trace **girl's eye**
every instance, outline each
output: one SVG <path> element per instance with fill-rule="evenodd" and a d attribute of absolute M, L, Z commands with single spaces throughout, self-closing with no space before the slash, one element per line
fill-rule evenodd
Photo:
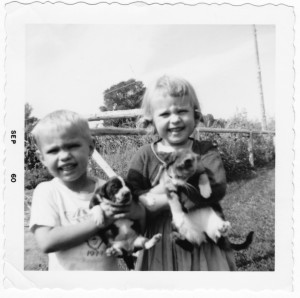
<path fill-rule="evenodd" d="M 67 147 L 70 149 L 73 149 L 78 147 L 81 145 L 77 144 L 71 144 Z"/>
<path fill-rule="evenodd" d="M 180 114 L 184 114 L 188 112 L 187 110 L 179 110 L 178 113 Z"/>

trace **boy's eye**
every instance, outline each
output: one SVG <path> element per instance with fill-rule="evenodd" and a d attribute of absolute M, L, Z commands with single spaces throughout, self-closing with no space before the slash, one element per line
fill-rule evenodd
<path fill-rule="evenodd" d="M 161 117 L 166 117 L 170 114 L 168 112 L 164 112 L 158 115 Z"/>
<path fill-rule="evenodd" d="M 46 152 L 48 154 L 53 154 L 57 153 L 58 149 L 51 149 Z"/>

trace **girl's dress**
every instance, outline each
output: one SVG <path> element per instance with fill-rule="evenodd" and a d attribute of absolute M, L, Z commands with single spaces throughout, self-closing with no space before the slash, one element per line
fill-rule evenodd
<path fill-rule="evenodd" d="M 179 246 L 171 239 L 172 227 L 171 223 L 172 219 L 170 209 L 151 212 L 147 209 L 146 228 L 146 236 L 150 238 L 155 234 L 162 233 L 163 237 L 154 247 L 148 250 L 141 251 L 138 257 L 136 266 L 136 270 L 169 271 L 194 271 L 198 270 L 205 271 L 222 271 L 235 270 L 235 265 L 233 252 L 221 250 L 218 246 L 213 243 L 204 243 L 200 247 L 196 246 L 192 252 L 185 250 Z M 201 160 L 209 177 L 212 190 L 212 195 L 208 200 L 201 197 L 200 192 L 189 193 L 189 197 L 198 206 L 202 206 L 214 204 L 219 207 L 218 202 L 224 197 L 226 189 L 226 180 L 225 173 L 221 158 L 216 145 L 210 142 L 206 141 L 201 142 L 193 140 L 192 150 L 196 153 L 201 155 Z M 154 149 L 155 143 L 142 146 L 131 162 L 131 166 L 129 170 L 127 178 L 129 183 L 133 185 L 133 193 L 137 196 L 147 192 L 153 185 L 164 166 L 164 162 L 157 156 Z"/>

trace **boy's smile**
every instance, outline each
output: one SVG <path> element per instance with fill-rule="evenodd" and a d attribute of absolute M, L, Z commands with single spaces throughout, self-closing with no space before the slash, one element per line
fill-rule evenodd
<path fill-rule="evenodd" d="M 93 145 L 91 144 L 73 128 L 52 128 L 48 134 L 44 135 L 39 138 L 39 153 L 41 161 L 53 176 L 59 178 L 62 182 L 68 186 L 77 185 L 79 186 L 80 182 L 85 182 L 87 168 L 89 157 L 93 149 Z"/>
<path fill-rule="evenodd" d="M 188 98 L 174 97 L 164 94 L 161 92 L 157 92 L 154 97 L 151 105 L 153 112 L 153 121 L 156 129 L 159 135 L 163 140 L 165 144 L 173 147 L 177 147 L 184 146 L 188 140 L 189 137 L 192 133 L 195 127 L 194 110 L 191 105 Z"/>

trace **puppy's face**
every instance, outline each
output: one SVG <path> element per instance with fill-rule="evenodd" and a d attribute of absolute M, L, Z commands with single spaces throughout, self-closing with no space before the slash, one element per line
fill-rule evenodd
<path fill-rule="evenodd" d="M 131 192 L 127 185 L 126 185 L 124 180 L 120 177 L 114 177 L 110 179 L 100 188 L 100 193 L 99 191 L 100 196 L 105 198 L 113 202 L 113 203 L 122 204 L 127 204 L 131 202 L 132 198 Z"/>

